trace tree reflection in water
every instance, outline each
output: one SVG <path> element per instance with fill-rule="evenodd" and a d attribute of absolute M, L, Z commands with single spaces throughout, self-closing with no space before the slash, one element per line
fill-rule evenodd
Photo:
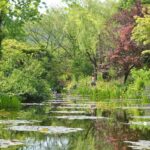
<path fill-rule="evenodd" d="M 126 143 L 123 141 L 128 141 L 149 140 L 150 138 L 149 131 L 150 129 L 145 127 L 139 126 L 135 127 L 131 125 L 127 124 L 120 123 L 111 119 L 110 120 L 106 119 L 88 120 L 72 120 L 64 119 L 50 118 L 47 114 L 43 115 L 37 115 L 31 111 L 33 113 L 31 114 L 28 112 L 24 114 L 28 114 L 26 115 L 19 114 L 12 118 L 15 119 L 21 116 L 22 116 L 22 119 L 33 120 L 35 116 L 39 117 L 35 119 L 42 121 L 40 122 L 35 122 L 34 125 L 43 126 L 61 126 L 73 128 L 81 128 L 85 130 L 77 132 L 72 133 L 62 134 L 53 134 L 33 132 L 29 132 L 11 131 L 5 129 L 9 127 L 11 126 L 8 124 L 0 124 L 0 139 L 9 139 L 11 140 L 16 139 L 20 141 L 25 143 L 23 146 L 6 148 L 5 150 L 130 150 L 132 149 L 128 147 L 130 143 Z M 8 119 L 12 119 L 11 117 L 6 118 Z M 1 116 L 0 119 L 2 119 Z"/>

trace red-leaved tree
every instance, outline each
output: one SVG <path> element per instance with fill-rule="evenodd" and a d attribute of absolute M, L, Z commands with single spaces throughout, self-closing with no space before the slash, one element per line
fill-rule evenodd
<path fill-rule="evenodd" d="M 129 11 L 130 10 L 123 10 L 114 16 L 114 18 L 120 26 L 117 29 L 117 30 L 119 34 L 116 44 L 117 43 L 116 49 L 110 54 L 110 60 L 113 65 L 115 65 L 118 71 L 118 74 L 124 75 L 124 84 L 127 80 L 128 76 L 130 72 L 133 67 L 139 67 L 141 64 L 140 56 L 141 56 L 142 47 L 136 45 L 136 43 L 131 39 L 132 33 L 132 31 L 135 25 L 135 16 L 138 16 L 143 17 L 142 8 L 140 1 L 137 1 L 136 5 Z"/>

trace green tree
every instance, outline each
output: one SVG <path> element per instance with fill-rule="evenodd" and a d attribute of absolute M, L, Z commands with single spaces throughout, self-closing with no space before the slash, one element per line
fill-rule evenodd
<path fill-rule="evenodd" d="M 47 14 L 43 16 L 39 22 L 31 22 L 27 23 L 25 29 L 29 36 L 29 40 L 38 45 L 43 47 L 49 51 L 54 57 L 52 58 L 57 58 L 58 63 L 63 61 L 65 66 L 67 65 L 68 70 L 63 72 L 69 72 L 74 74 L 76 70 L 80 71 L 79 76 L 82 74 L 86 74 L 87 72 L 91 74 L 91 70 L 90 71 L 86 71 L 81 67 L 77 65 L 79 61 L 81 65 L 85 66 L 85 61 L 89 69 L 93 64 L 93 70 L 97 75 L 99 56 L 104 57 L 102 56 L 112 45 L 108 32 L 106 29 L 107 28 L 105 24 L 107 19 L 109 19 L 112 14 L 116 11 L 116 3 L 114 2 L 110 3 L 109 1 L 102 3 L 97 0 L 91 0 L 93 1 L 86 0 L 81 1 L 67 1 L 68 6 L 64 9 L 51 9 Z M 64 62 L 69 62 L 71 64 L 69 65 Z M 102 50 L 102 53 L 98 52 Z M 75 66 L 80 68 L 74 68 Z M 97 54 L 100 53 L 100 55 Z M 103 13 L 106 12 L 108 13 Z"/>
<path fill-rule="evenodd" d="M 143 62 L 149 66 L 150 66 L 150 14 L 149 16 L 148 14 L 143 17 L 144 18 L 138 17 L 136 19 L 136 25 L 133 31 L 132 38 L 139 44 L 143 44 L 145 48 L 145 52 L 144 50 L 142 53 Z"/>
<path fill-rule="evenodd" d="M 116 9 L 115 10 L 116 3 L 112 3 L 108 1 L 104 3 L 102 3 L 96 0 L 88 1 L 90 0 L 85 0 L 77 3 L 73 2 L 71 5 L 70 4 L 67 10 L 68 12 L 68 18 L 66 24 L 65 30 L 67 34 L 71 37 L 72 43 L 76 46 L 73 46 L 73 50 L 74 54 L 80 55 L 81 54 L 85 57 L 89 59 L 90 63 L 93 65 L 93 69 L 95 74 L 95 78 L 97 76 L 98 64 L 100 59 L 103 58 L 103 53 L 106 53 L 106 49 L 108 49 L 108 44 L 110 48 L 110 44 L 111 45 L 108 41 L 108 33 L 105 27 L 106 21 L 114 13 Z M 103 13 L 107 11 L 107 14 Z M 112 10 L 112 5 L 114 6 Z"/>
<path fill-rule="evenodd" d="M 146 45 L 150 44 L 150 15 L 146 15 L 142 18 L 143 17 L 137 17 L 136 20 L 136 25 L 133 31 L 133 34 L 132 38 L 139 44 L 143 43 L 142 44 Z"/>
<path fill-rule="evenodd" d="M 8 14 L 5 18 L 5 27 L 6 35 L 11 38 L 19 38 L 19 39 L 23 36 L 24 36 L 23 26 L 26 21 L 36 20 L 39 19 L 40 14 L 38 9 L 40 4 L 41 0 L 12 0 L 14 1 L 10 1 L 9 16 Z"/>
<path fill-rule="evenodd" d="M 8 5 L 9 7 L 8 2 L 7 0 L 2 0 L 0 4 L 0 51 L 2 47 L 2 40 L 4 39 L 4 35 L 3 28 L 4 18 L 6 15 L 8 11 Z"/>
<path fill-rule="evenodd" d="M 70 57 L 71 53 L 70 51 L 68 42 L 66 40 L 65 34 L 63 28 L 64 30 L 64 26 L 66 19 L 66 15 L 64 9 L 59 8 L 57 8 L 49 10 L 38 22 L 35 21 L 26 23 L 25 28 L 25 30 L 28 36 L 28 41 L 34 45 L 36 45 L 43 48 L 44 50 L 49 52 L 51 55 L 52 56 L 51 59 L 52 66 L 50 66 L 48 76 L 48 78 L 52 87 L 52 88 L 57 87 L 58 90 L 59 88 L 59 83 L 63 83 L 62 79 L 63 74 L 69 74 L 70 70 L 70 61 L 68 60 L 71 56 Z"/>
<path fill-rule="evenodd" d="M 0 79 L 1 77 L 0 85 L 0 92 L 3 93 L 10 95 L 17 95 L 22 96 L 25 98 L 37 98 L 37 100 L 41 99 L 41 100 L 46 98 L 49 94 L 49 87 L 48 82 L 46 79 L 46 70 L 45 65 L 48 60 L 47 61 L 47 56 L 46 52 L 42 50 L 27 44 L 23 42 L 18 42 L 15 40 L 4 40 L 3 43 L 2 57 L 0 63 Z"/>
<path fill-rule="evenodd" d="M 148 0 L 121 0 L 119 1 L 120 5 L 119 3 L 119 8 L 124 9 L 129 9 L 133 7 L 136 3 L 137 2 L 139 1 L 143 4 L 147 4 L 145 5 L 150 4 L 150 1 Z"/>

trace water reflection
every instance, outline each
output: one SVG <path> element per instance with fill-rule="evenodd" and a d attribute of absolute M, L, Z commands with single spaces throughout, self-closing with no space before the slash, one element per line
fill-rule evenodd
<path fill-rule="evenodd" d="M 69 115 L 66 109 L 60 111 L 54 110 L 56 114 L 48 113 L 51 111 L 49 106 L 44 106 L 42 105 L 38 106 L 30 106 L 26 107 L 21 111 L 17 113 L 10 113 L 6 112 L 0 113 L 0 120 L 0 139 L 11 140 L 17 139 L 25 144 L 18 147 L 19 146 L 13 146 L 9 148 L 5 148 L 5 150 L 130 150 L 135 148 L 144 149 L 141 145 L 145 142 L 148 146 L 150 139 L 150 129 L 148 125 L 142 124 L 147 121 L 143 119 L 149 119 L 149 113 L 144 113 L 148 116 L 138 116 L 142 114 L 140 113 L 136 111 L 136 115 L 132 114 L 133 117 L 130 118 L 129 123 L 125 123 L 123 119 L 116 119 L 125 115 L 120 108 L 119 112 L 108 115 L 112 119 L 108 119 L 99 115 L 98 117 L 94 116 L 84 115 L 81 113 L 85 113 L 85 110 L 78 110 L 76 107 L 73 111 L 72 108 Z M 63 130 L 59 131 L 59 127 L 63 127 L 63 129 L 84 129 L 83 131 L 75 132 L 71 133 L 67 132 L 64 135 Z M 9 122 L 17 122 L 16 127 Z M 117 114 L 120 117 L 116 117 L 114 114 Z M 98 110 L 101 114 L 102 114 L 102 110 Z M 137 122 L 142 122 L 140 126 Z M 28 127 L 28 132 L 26 132 L 26 127 Z M 30 123 L 31 119 L 33 121 L 31 125 Z M 58 115 L 61 111 L 62 115 Z M 35 132 L 29 132 L 32 131 L 33 128 Z M 8 128 L 14 130 L 7 130 Z M 66 104 L 62 107 L 65 108 Z M 49 127 L 55 127 L 50 129 Z M 50 130 L 51 134 L 48 134 Z M 139 119 L 144 120 L 143 122 Z M 127 110 L 122 110 L 124 112 Z M 131 115 L 131 110 L 129 112 Z M 38 122 L 35 120 L 39 120 Z M 40 130 L 36 130 L 40 128 Z M 0 146 L 2 145 L 0 142 Z M 8 122 L 10 123 L 3 123 Z M 146 148 L 149 149 L 149 147 Z"/>
<path fill-rule="evenodd" d="M 66 150 L 70 147 L 68 147 L 69 142 L 69 138 L 61 136 L 59 137 L 52 137 L 44 136 L 42 140 L 38 140 L 34 138 L 29 138 L 25 139 L 25 143 L 27 145 L 18 149 L 20 150 Z"/>
<path fill-rule="evenodd" d="M 46 133 L 30 132 L 26 132 L 8 131 L 4 128 L 8 125 L 4 125 L 4 124 L 0 126 L 0 137 L 4 139 L 17 139 L 24 142 L 25 144 L 24 146 L 20 146 L 20 148 L 16 148 L 16 150 L 130 150 L 131 148 L 131 144 L 130 143 L 126 143 L 123 141 L 137 141 L 141 139 L 146 140 L 150 139 L 150 135 L 147 133 L 150 133 L 148 129 L 140 128 L 142 129 L 134 129 L 132 128 L 128 125 L 124 125 L 120 123 L 112 121 L 113 120 L 67 120 L 69 121 L 54 119 L 55 120 L 48 119 L 43 122 L 39 123 L 45 125 L 54 124 L 58 126 L 61 125 L 68 127 L 84 128 L 85 129 L 81 132 L 65 134 L 56 134 L 50 135 Z"/>

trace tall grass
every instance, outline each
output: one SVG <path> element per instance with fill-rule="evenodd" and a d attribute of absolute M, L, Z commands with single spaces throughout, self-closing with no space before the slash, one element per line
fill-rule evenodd
<path fill-rule="evenodd" d="M 76 84 L 76 88 L 71 91 L 73 91 L 72 93 L 76 95 L 87 96 L 91 99 L 89 100 L 98 101 L 108 101 L 114 99 L 138 100 L 140 99 L 142 103 L 148 103 L 150 99 L 150 69 L 148 69 L 144 68 L 146 69 L 135 70 L 137 69 L 132 70 L 129 78 L 127 83 L 125 84 L 124 84 L 119 80 L 115 80 L 105 81 L 103 80 L 101 75 L 99 76 L 95 86 L 91 86 L 91 77 L 88 77 L 82 78 L 76 83 L 72 83 L 75 84 Z"/>
<path fill-rule="evenodd" d="M 83 96 L 89 96 L 90 99 L 96 101 L 101 101 L 105 100 L 106 102 L 106 99 L 118 99 L 123 97 L 125 89 L 125 87 L 120 85 L 117 81 L 106 82 L 102 80 L 98 80 L 96 84 L 96 86 L 91 86 L 90 82 L 90 78 L 86 78 L 88 79 L 84 79 L 80 80 L 78 84 L 76 89 L 74 91 L 73 89 L 73 94 L 83 95 L 81 96 L 85 97 Z"/>
<path fill-rule="evenodd" d="M 21 103 L 19 98 L 15 96 L 1 95 L 0 96 L 0 109 L 11 110 L 19 110 L 21 107 Z"/>

